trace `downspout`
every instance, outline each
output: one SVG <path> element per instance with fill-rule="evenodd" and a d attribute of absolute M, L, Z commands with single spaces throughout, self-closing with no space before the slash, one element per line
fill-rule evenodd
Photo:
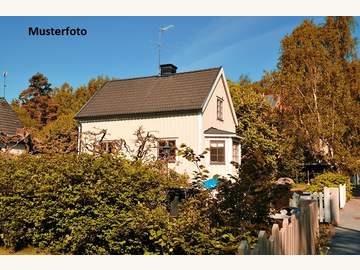
<path fill-rule="evenodd" d="M 241 166 L 242 156 L 242 145 L 240 141 L 239 143 L 239 166 Z"/>
<path fill-rule="evenodd" d="M 197 153 L 200 154 L 203 152 L 203 115 L 201 111 L 197 116 L 198 124 L 198 140 Z"/>
<path fill-rule="evenodd" d="M 81 153 L 81 145 L 82 129 L 82 125 L 80 121 L 79 120 L 78 133 L 78 145 L 77 150 L 78 148 L 78 154 Z"/>

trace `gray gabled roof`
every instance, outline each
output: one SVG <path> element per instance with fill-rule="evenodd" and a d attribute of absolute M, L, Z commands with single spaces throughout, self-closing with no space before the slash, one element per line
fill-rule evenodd
<path fill-rule="evenodd" d="M 15 135 L 17 129 L 19 128 L 23 128 L 22 124 L 18 118 L 15 112 L 14 112 L 9 104 L 4 98 L 0 97 L 0 131 L 9 135 Z"/>
<path fill-rule="evenodd" d="M 176 112 L 201 110 L 222 67 L 216 68 L 188 72 L 178 73 L 166 76 L 156 76 L 108 81 L 101 89 L 99 89 L 77 114 L 74 118 L 81 119 L 101 118 L 108 117 L 141 114 L 172 113 Z"/>
<path fill-rule="evenodd" d="M 204 131 L 204 134 L 212 134 L 217 135 L 215 134 L 228 135 L 235 135 L 236 133 L 231 132 L 223 130 L 220 130 L 216 128 L 212 127 Z"/>

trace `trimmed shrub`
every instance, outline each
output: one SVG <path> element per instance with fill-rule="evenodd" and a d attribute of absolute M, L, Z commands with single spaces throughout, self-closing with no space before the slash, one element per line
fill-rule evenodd
<path fill-rule="evenodd" d="M 20 156 L 12 159 L 0 156 L 0 245 L 17 250 L 29 245 L 55 254 L 235 254 L 240 235 L 236 237 L 225 228 L 214 227 L 206 211 L 206 192 L 187 200 L 182 204 L 179 218 L 171 217 L 167 209 L 167 192 L 169 188 L 184 186 L 184 182 L 175 173 L 167 174 L 153 164 L 145 164 L 107 155 L 96 157 L 84 154 Z"/>
<path fill-rule="evenodd" d="M 347 199 L 350 199 L 352 195 L 352 188 L 351 181 L 350 177 L 346 176 L 342 174 L 338 173 L 327 172 L 327 173 L 322 174 L 315 177 L 314 181 L 308 186 L 307 191 L 314 192 L 323 192 L 324 187 L 339 187 L 340 184 L 346 184 Z"/>

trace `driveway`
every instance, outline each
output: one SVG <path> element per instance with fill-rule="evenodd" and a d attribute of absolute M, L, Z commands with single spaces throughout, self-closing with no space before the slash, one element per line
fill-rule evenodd
<path fill-rule="evenodd" d="M 360 194 L 359 189 L 354 192 L 354 197 L 346 204 L 344 209 L 340 210 L 340 221 L 339 225 L 335 229 L 335 236 L 331 239 L 330 246 L 329 255 L 360 255 Z"/>

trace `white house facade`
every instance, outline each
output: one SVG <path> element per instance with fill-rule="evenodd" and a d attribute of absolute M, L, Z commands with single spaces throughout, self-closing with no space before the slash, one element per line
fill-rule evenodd
<path fill-rule="evenodd" d="M 240 138 L 236 134 L 237 120 L 223 69 L 219 68 L 180 73 L 176 73 L 176 67 L 172 65 L 161 65 L 162 73 L 157 76 L 111 81 L 105 84 L 84 106 L 75 117 L 79 123 L 79 134 L 80 142 L 86 140 L 85 134 L 102 130 L 107 130 L 103 142 L 109 142 L 123 139 L 130 147 L 134 147 L 136 140 L 134 133 L 141 126 L 145 132 L 149 132 L 161 141 L 153 151 L 154 158 L 163 158 L 164 143 L 172 149 L 167 155 L 173 155 L 169 159 L 169 167 L 180 173 L 186 173 L 191 175 L 196 168 L 193 164 L 176 154 L 176 149 L 183 143 L 190 147 L 197 153 L 207 150 L 203 163 L 210 172 L 209 176 L 218 175 L 225 176 L 236 173 L 232 161 L 240 163 L 241 155 Z M 79 151 L 86 151 L 80 143 L 79 142 Z"/>

